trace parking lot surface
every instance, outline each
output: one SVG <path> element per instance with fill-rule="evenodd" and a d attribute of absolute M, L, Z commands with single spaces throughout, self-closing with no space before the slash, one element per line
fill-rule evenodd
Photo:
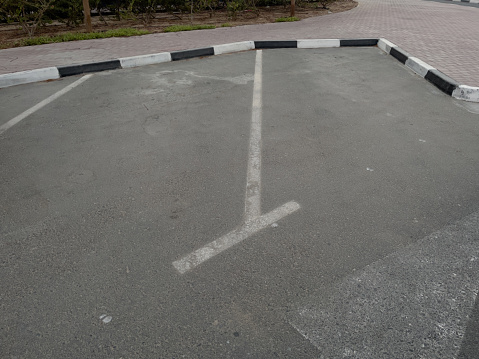
<path fill-rule="evenodd" d="M 128 358 L 270 358 L 275 357 L 304 358 L 383 357 L 433 357 L 438 354 L 467 357 L 477 349 L 478 238 L 479 176 L 478 106 L 453 100 L 376 48 L 260 50 L 102 73 L 51 82 L 0 89 L 0 127 L 44 99 L 71 85 L 70 90 L 12 125 L 0 135 L 0 224 L 0 348 L 3 357 Z M 346 293 L 353 293 L 367 305 L 340 305 Z M 187 256 L 202 248 L 214 254 L 202 261 Z M 218 252 L 217 240 L 227 237 L 223 242 L 240 239 Z M 352 327 L 371 341 L 345 335 Z M 192 266 L 174 266 L 185 257 Z M 357 284 L 363 279 L 370 290 L 362 291 Z M 398 314 L 392 308 L 402 305 L 405 309 Z"/>

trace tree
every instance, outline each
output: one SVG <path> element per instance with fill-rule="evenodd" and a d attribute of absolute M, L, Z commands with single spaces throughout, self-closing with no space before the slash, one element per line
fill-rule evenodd
<path fill-rule="evenodd" d="M 91 15 L 90 11 L 89 0 L 82 0 L 83 2 L 84 18 L 84 22 L 86 27 L 86 31 L 88 32 L 92 32 L 92 26 Z"/>
<path fill-rule="evenodd" d="M 5 18 L 7 22 L 18 22 L 21 26 L 25 33 L 27 33 L 29 37 L 33 36 L 39 25 L 52 20 L 46 16 L 46 13 L 52 6 L 55 0 L 3 0 L 0 4 L 0 16 Z"/>

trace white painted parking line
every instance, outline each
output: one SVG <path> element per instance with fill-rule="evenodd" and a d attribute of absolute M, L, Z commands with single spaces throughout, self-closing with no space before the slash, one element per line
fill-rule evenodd
<path fill-rule="evenodd" d="M 252 119 L 250 133 L 249 153 L 247 171 L 246 195 L 245 200 L 245 222 L 261 215 L 261 149 L 262 143 L 261 139 L 262 121 L 262 50 L 258 50 L 256 56 L 253 93 L 252 110 Z"/>
<path fill-rule="evenodd" d="M 55 100 L 68 92 L 88 79 L 94 75 L 90 74 L 85 76 L 84 76 L 73 83 L 69 85 L 42 101 L 36 105 L 27 110 L 22 113 L 1 126 L 0 127 L 0 135 L 2 134 L 10 128 L 21 121 L 27 117 Z"/>
<path fill-rule="evenodd" d="M 225 235 L 188 255 L 177 261 L 173 262 L 174 267 L 182 274 L 229 248 L 242 241 L 250 236 L 267 227 L 286 216 L 294 212 L 301 207 L 295 202 L 289 202 L 264 215 L 253 218 L 239 227 Z"/>
<path fill-rule="evenodd" d="M 251 123 L 246 186 L 245 204 L 244 223 L 229 233 L 178 260 L 173 262 L 173 266 L 177 269 L 180 274 L 183 274 L 254 234 L 278 221 L 284 217 L 294 212 L 300 208 L 299 204 L 295 202 L 289 202 L 264 215 L 261 215 L 261 152 L 262 142 L 261 138 L 262 124 L 262 50 L 257 50 L 256 55 L 253 93 L 252 110 L 252 118 Z"/>

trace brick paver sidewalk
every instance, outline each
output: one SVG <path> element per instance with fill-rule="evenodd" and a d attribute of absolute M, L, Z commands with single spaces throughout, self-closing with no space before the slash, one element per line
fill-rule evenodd
<path fill-rule="evenodd" d="M 0 50 L 0 74 L 38 68 L 99 61 L 137 55 L 201 47 L 246 40 L 302 39 L 313 38 L 338 38 L 385 37 L 413 55 L 420 58 L 461 83 L 479 87 L 479 8 L 471 6 L 463 6 L 455 2 L 447 3 L 425 0 L 359 0 L 359 6 L 351 11 L 303 20 L 299 22 L 256 25 L 188 32 L 152 34 L 140 37 L 115 38 L 64 43 Z"/>

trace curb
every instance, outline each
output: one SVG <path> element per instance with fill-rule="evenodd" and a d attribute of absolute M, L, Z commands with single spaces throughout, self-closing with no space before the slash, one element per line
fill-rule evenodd
<path fill-rule="evenodd" d="M 479 0 L 447 0 L 450 1 L 457 2 L 468 3 L 475 4 L 479 4 Z"/>
<path fill-rule="evenodd" d="M 60 77 L 64 77 L 81 74 L 94 72 L 98 72 L 108 70 L 112 70 L 121 68 L 121 64 L 120 60 L 112 60 L 108 61 L 93 63 L 79 65 L 65 66 L 58 67 L 58 72 L 59 70 Z"/>
<path fill-rule="evenodd" d="M 169 53 L 171 54 L 172 61 L 176 61 L 181 60 L 194 58 L 196 57 L 211 56 L 215 55 L 214 49 L 213 47 L 209 47 L 207 48 L 203 48 L 187 50 L 173 52 Z"/>
<path fill-rule="evenodd" d="M 60 75 L 58 69 L 55 67 L 48 67 L 50 68 L 45 68 L 33 70 L 29 70 L 20 72 L 11 73 L 0 75 L 0 88 L 12 86 L 20 84 L 51 80 L 59 79 Z"/>
<path fill-rule="evenodd" d="M 444 93 L 457 99 L 474 102 L 479 102 L 479 88 L 459 84 L 453 79 L 419 59 L 412 56 L 400 48 L 396 45 L 385 39 L 381 38 L 378 42 L 378 47 L 395 58 L 418 75 L 433 84 Z"/>
<path fill-rule="evenodd" d="M 378 46 L 382 50 L 395 58 L 414 72 L 434 85 L 448 95 L 457 99 L 474 102 L 479 102 L 479 87 L 473 87 L 459 84 L 451 78 L 419 59 L 414 57 L 396 45 L 385 39 L 315 39 L 293 40 L 247 41 L 218 45 L 210 47 L 129 57 L 100 62 L 66 66 L 55 67 L 11 73 L 0 75 L 0 88 L 29 83 L 56 79 L 69 76 L 115 69 L 129 68 L 161 63 L 237 52 L 258 49 L 301 48 L 366 47 Z M 474 2 L 479 0 L 467 0 L 462 2 Z"/>

